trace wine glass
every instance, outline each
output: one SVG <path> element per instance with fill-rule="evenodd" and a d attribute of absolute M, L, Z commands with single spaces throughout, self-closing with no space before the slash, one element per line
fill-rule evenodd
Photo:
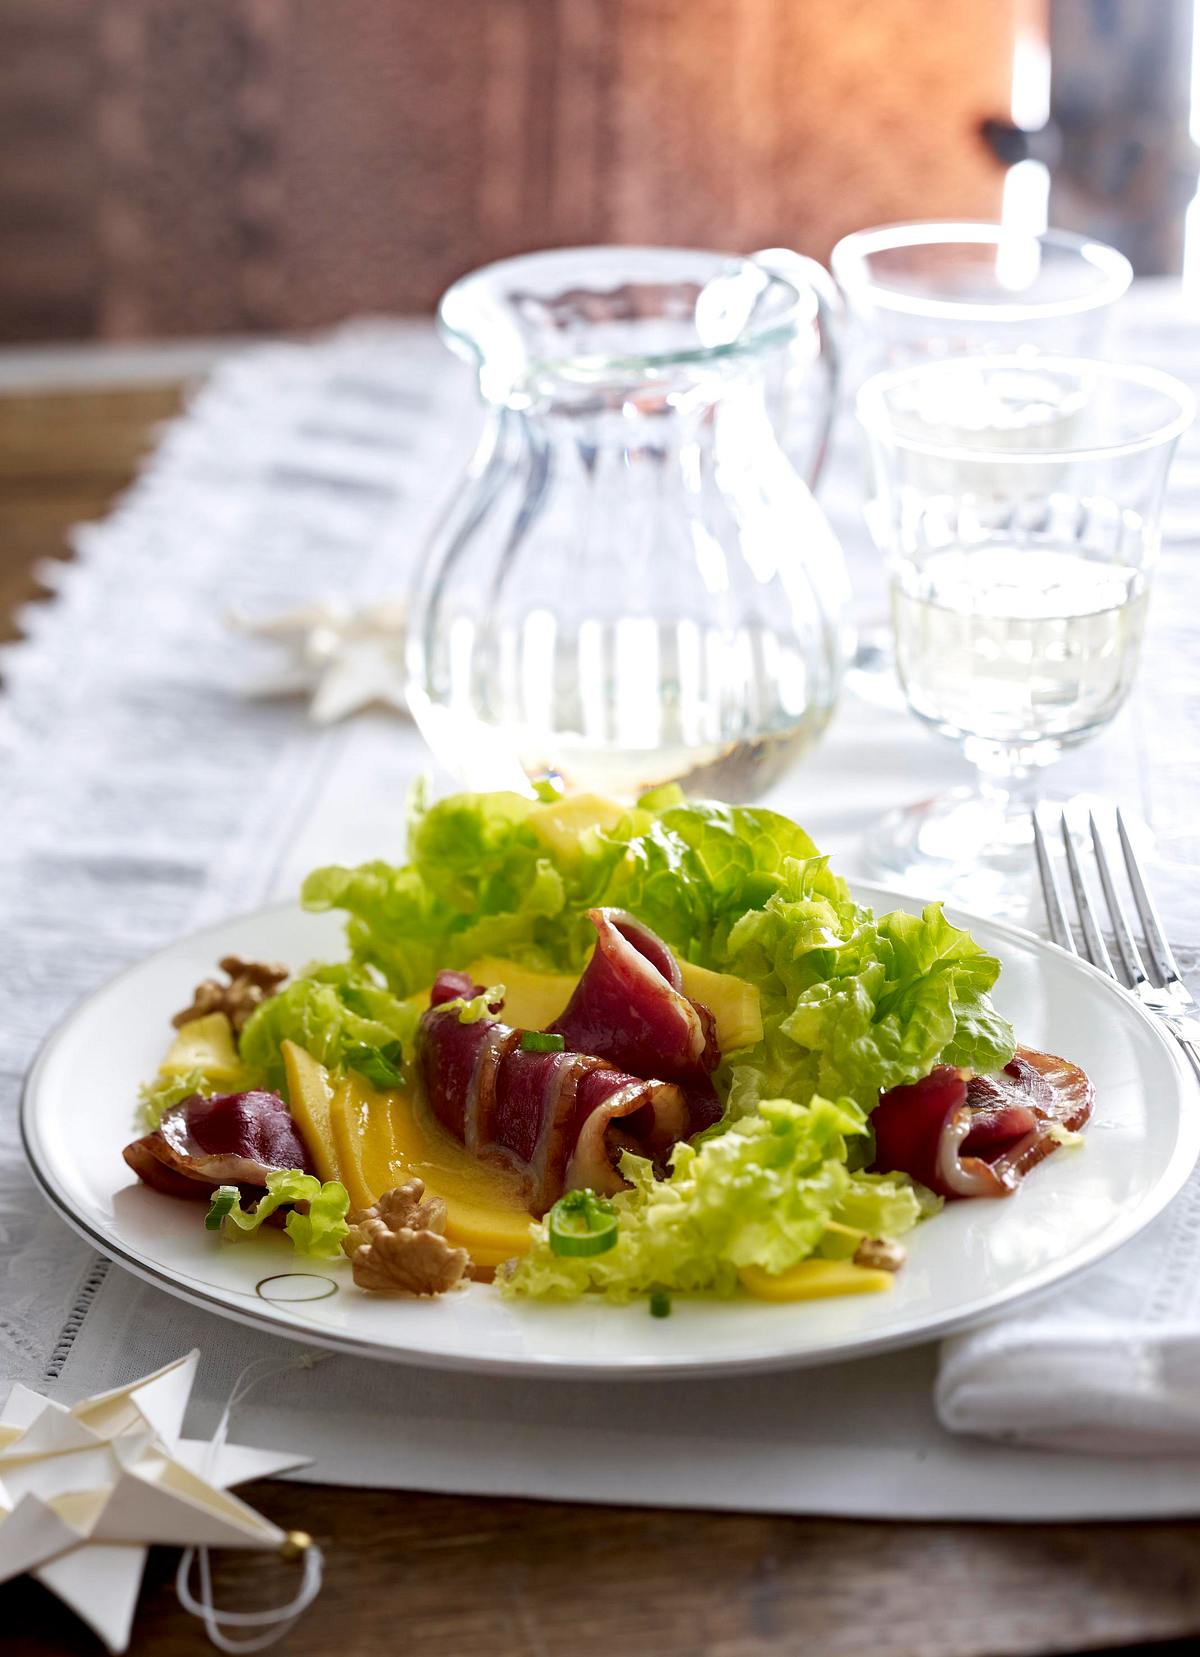
<path fill-rule="evenodd" d="M 855 390 L 872 372 L 947 356 L 1036 350 L 1083 356 L 1104 356 L 1112 318 L 1133 277 L 1132 266 L 1121 252 L 1091 238 L 1051 228 L 1040 233 L 989 222 L 912 222 L 870 228 L 847 235 L 833 249 L 830 265 L 845 306 L 843 381 Z M 873 705 L 901 707 L 886 624 L 863 628 L 847 683 L 854 692 Z"/>
<path fill-rule="evenodd" d="M 874 490 L 868 520 L 887 561 L 896 667 L 909 707 L 930 729 L 960 745 L 979 772 L 977 783 L 888 814 L 865 848 L 873 871 L 896 882 L 996 908 L 1030 864 L 1030 810 L 1043 768 L 1106 726 L 1126 699 L 1137 668 L 1169 463 L 1178 440 L 1195 415 L 1194 397 L 1183 385 L 1160 371 L 1081 358 L 1013 354 L 945 359 L 880 373 L 860 389 L 857 414 L 867 436 Z"/>
<path fill-rule="evenodd" d="M 836 244 L 829 262 L 847 308 L 850 326 L 850 378 L 935 357 L 1035 349 L 1071 355 L 1102 355 L 1115 305 L 1128 290 L 1133 274 L 1129 261 L 1118 251 L 1093 239 L 1053 228 L 1037 234 L 997 223 L 913 223 L 883 226 L 852 233 Z"/>

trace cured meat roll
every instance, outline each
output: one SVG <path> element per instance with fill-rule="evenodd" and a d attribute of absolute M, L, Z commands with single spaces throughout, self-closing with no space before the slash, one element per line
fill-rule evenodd
<path fill-rule="evenodd" d="M 530 1210 L 540 1216 L 567 1190 L 586 1186 L 609 1195 L 624 1186 L 617 1166 L 622 1149 L 630 1148 L 659 1161 L 688 1130 L 688 1110 L 683 1092 L 676 1084 L 633 1076 L 594 1055 L 568 1051 L 523 1051 L 522 1032 L 493 1016 L 460 1023 L 455 997 L 482 993 L 459 974 L 442 973 L 435 984 L 429 1010 L 422 1016 L 416 1048 L 418 1078 L 426 1103 L 438 1121 L 476 1157 L 512 1168 L 525 1179 Z"/>
<path fill-rule="evenodd" d="M 436 980 L 417 1038 L 417 1070 L 424 1097 L 433 1114 L 473 1155 L 509 1166 L 526 1179 L 531 1210 L 542 1215 L 566 1190 L 585 1186 L 609 1195 L 622 1187 L 619 1154 L 629 1148 L 662 1164 L 673 1145 L 718 1121 L 722 1110 L 710 1076 L 720 1057 L 711 1013 L 684 995 L 679 965 L 666 943 L 622 910 L 597 909 L 590 912 L 598 943 L 564 1013 L 548 1029 L 563 1040 L 563 1052 L 524 1051 L 521 1032 L 499 1018 L 503 1003 L 490 1005 L 488 1015 L 463 1024 L 449 1002 L 476 998 L 483 990 L 462 973 L 444 972 Z"/>
<path fill-rule="evenodd" d="M 876 1141 L 875 1171 L 906 1173 L 945 1198 L 1007 1195 L 1014 1191 L 1026 1174 L 1061 1143 L 1061 1132 L 1081 1129 L 1091 1114 L 1095 1094 L 1089 1079 L 1079 1067 L 1052 1055 L 1021 1047 L 1005 1069 L 988 1076 L 967 1076 L 951 1066 L 940 1066 L 927 1077 L 884 1093 L 871 1119 Z"/>
<path fill-rule="evenodd" d="M 636 1076 L 653 1076 L 681 1084 L 687 1096 L 691 1134 L 718 1121 L 723 1111 L 710 1077 L 720 1058 L 713 1017 L 707 1008 L 685 996 L 679 962 L 662 939 L 627 912 L 611 908 L 595 908 L 588 915 L 597 931 L 597 944 L 564 1013 L 548 1028 L 562 1036 L 568 1049 L 598 1056 Z"/>
<path fill-rule="evenodd" d="M 124 1160 L 141 1180 L 166 1194 L 208 1200 L 216 1186 L 225 1183 L 264 1189 L 268 1173 L 293 1169 L 314 1172 L 308 1152 L 284 1101 L 272 1092 L 255 1091 L 208 1097 L 194 1094 L 164 1112 L 159 1128 L 123 1148 Z"/>

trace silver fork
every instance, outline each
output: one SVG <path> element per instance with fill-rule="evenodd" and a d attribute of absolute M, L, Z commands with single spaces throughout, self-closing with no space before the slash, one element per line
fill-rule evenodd
<path fill-rule="evenodd" d="M 1089 829 L 1099 877 L 1128 991 L 1163 1022 L 1180 1043 L 1200 1078 L 1200 1005 L 1184 983 L 1135 854 L 1119 809 L 1115 816 L 1119 842 L 1147 952 L 1158 982 L 1151 980 L 1114 884 L 1110 864 L 1094 815 L 1089 813 Z M 1087 959 L 1118 982 L 1122 983 L 1102 935 L 1064 813 L 1059 824 L 1066 855 L 1067 866 Z M 1047 916 L 1053 940 L 1072 953 L 1079 953 L 1036 811 L 1032 813 L 1035 849 Z"/>

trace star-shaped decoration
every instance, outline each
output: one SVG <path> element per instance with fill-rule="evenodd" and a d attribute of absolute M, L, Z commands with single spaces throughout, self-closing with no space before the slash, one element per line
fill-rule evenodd
<path fill-rule="evenodd" d="M 211 1444 L 179 1436 L 200 1353 L 194 1351 L 139 1381 L 84 1400 L 69 1409 L 17 1384 L 0 1413 L 0 1583 L 29 1571 L 84 1619 L 114 1653 L 126 1649 L 149 1544 L 220 1546 L 280 1551 L 288 1535 L 228 1491 L 228 1486 L 301 1466 L 310 1458 L 222 1443 L 214 1455 Z"/>
<path fill-rule="evenodd" d="M 311 718 L 318 724 L 331 724 L 372 705 L 384 705 L 407 715 L 404 654 L 405 606 L 401 600 L 388 600 L 356 609 L 329 601 L 306 605 L 269 618 L 256 619 L 236 611 L 229 616 L 229 625 L 241 633 L 283 646 L 288 656 L 282 668 L 251 686 L 250 694 L 257 697 L 309 696 Z"/>

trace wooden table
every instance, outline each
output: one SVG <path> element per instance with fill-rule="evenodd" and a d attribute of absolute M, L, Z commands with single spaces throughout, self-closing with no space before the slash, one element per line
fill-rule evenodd
<path fill-rule="evenodd" d="M 606 1508 L 367 1491 L 267 1482 L 244 1488 L 245 1497 L 284 1527 L 309 1529 L 326 1549 L 326 1588 L 302 1624 L 306 1649 L 317 1656 L 370 1657 L 403 1649 L 442 1657 L 586 1657 L 615 1650 L 658 1657 L 753 1657 L 767 1653 L 953 1657 L 1145 1648 L 1180 1654 L 1200 1649 L 1200 1523 L 1015 1526 L 871 1523 Z M 96 386 L 84 391 L 0 391 L 0 634 L 12 635 L 12 608 L 37 592 L 31 568 L 40 558 L 64 556 L 68 525 L 100 514 L 129 477 L 155 426 L 180 404 L 179 383 Z M 1 1646 L 8 1657 L 97 1652 L 98 1644 L 58 1602 L 27 1580 L 0 1589 Z M 160 1657 L 211 1652 L 201 1628 L 179 1610 L 172 1589 L 174 1551 L 152 1553 L 131 1650 Z M 227 1555 L 218 1571 L 223 1601 L 234 1603 L 250 1565 Z M 263 1597 L 280 1597 L 284 1579 L 277 1579 Z M 240 1603 L 254 1603 L 258 1578 Z"/>

